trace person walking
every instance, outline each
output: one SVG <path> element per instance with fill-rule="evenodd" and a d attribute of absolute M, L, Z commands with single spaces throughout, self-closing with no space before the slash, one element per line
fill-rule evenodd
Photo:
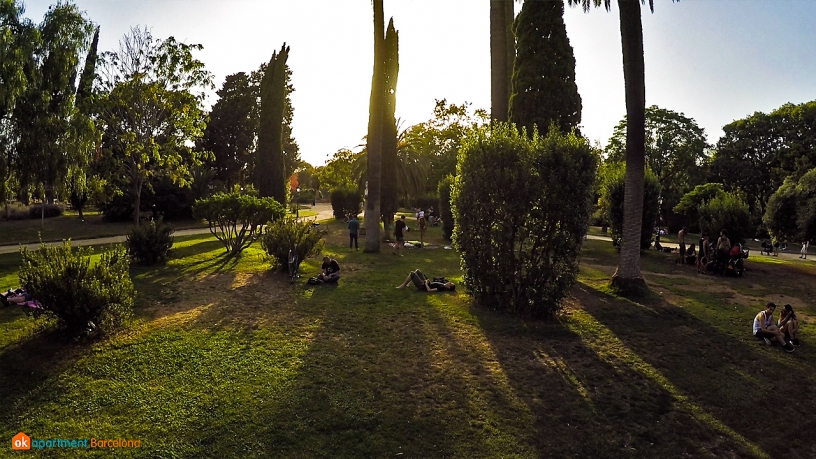
<path fill-rule="evenodd" d="M 809 246 L 809 242 L 810 241 L 806 240 L 802 243 L 802 247 L 800 251 L 800 257 L 798 258 L 806 259 Z"/>
<path fill-rule="evenodd" d="M 424 235 L 426 231 L 427 225 L 426 219 L 423 215 L 422 217 L 420 217 L 418 221 L 418 225 L 420 233 L 420 247 L 424 247 Z"/>
<path fill-rule="evenodd" d="M 405 216 L 401 215 L 399 220 L 396 222 L 395 227 L 394 233 L 396 238 L 396 242 L 391 254 L 403 256 L 401 252 L 404 245 L 404 231 L 410 231 L 410 229 L 405 222 Z"/>
<path fill-rule="evenodd" d="M 359 223 L 355 216 L 351 215 L 348 223 L 349 237 L 349 250 L 353 246 L 355 250 L 359 250 L 358 247 L 358 239 Z"/>

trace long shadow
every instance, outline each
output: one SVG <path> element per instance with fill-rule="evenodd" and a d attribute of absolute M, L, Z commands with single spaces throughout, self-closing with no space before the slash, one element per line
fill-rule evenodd
<path fill-rule="evenodd" d="M 0 426 L 15 426 L 15 416 L 28 410 L 31 406 L 40 404 L 54 396 L 53 387 L 57 386 L 57 376 L 75 363 L 87 349 L 85 345 L 71 343 L 60 331 L 53 330 L 40 332 L 3 348 L 0 352 L 0 408 Z"/>
<path fill-rule="evenodd" d="M 565 326 L 518 320 L 513 324 L 491 312 L 476 308 L 475 312 L 514 388 L 520 393 L 530 394 L 525 401 L 539 420 L 536 430 L 549 432 L 536 440 L 539 450 L 566 449 L 564 457 L 574 454 L 584 457 L 666 457 L 666 451 L 673 451 L 671 457 L 696 456 L 733 457 L 813 457 L 814 447 L 809 436 L 816 426 L 810 414 L 816 407 L 811 396 L 814 379 L 814 371 L 795 356 L 785 356 L 777 349 L 763 349 L 753 341 L 732 336 L 700 320 L 683 309 L 662 301 L 644 305 L 637 305 L 580 285 L 572 291 L 581 309 L 568 319 Z M 785 435 L 768 435 L 768 425 L 776 423 L 749 415 L 758 409 L 758 400 L 770 398 L 784 400 L 787 394 L 797 394 L 791 403 L 783 403 L 779 409 L 780 419 L 797 419 L 784 427 Z M 549 386 L 553 378 L 541 378 L 555 368 L 575 386 L 569 392 L 583 394 L 582 398 L 592 401 L 592 410 L 576 403 L 574 394 L 565 401 L 553 396 Z M 569 419 L 582 426 L 580 445 L 571 448 L 551 443 L 550 439 L 570 434 Z M 579 330 L 584 326 L 606 331 L 598 334 L 605 343 L 593 342 Z M 622 356 L 609 355 L 607 347 L 620 343 Z M 549 357 L 549 370 L 543 369 L 536 352 Z M 571 323 L 586 322 L 577 327 Z"/>

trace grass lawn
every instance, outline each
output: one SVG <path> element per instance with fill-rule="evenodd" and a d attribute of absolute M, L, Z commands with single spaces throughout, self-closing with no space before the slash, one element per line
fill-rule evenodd
<path fill-rule="evenodd" d="M 65 239 L 82 239 L 124 235 L 129 233 L 133 226 L 132 221 L 122 222 L 105 222 L 99 212 L 85 212 L 84 221 L 79 219 L 75 212 L 67 212 L 62 216 L 53 218 L 9 221 L 0 221 L 0 245 L 4 245 L 39 242 L 41 236 L 43 241 L 50 242 Z M 199 228 L 206 228 L 206 224 L 190 219 L 184 219 L 168 222 L 176 229 Z"/>
<path fill-rule="evenodd" d="M 552 321 L 524 320 L 475 306 L 461 288 L 455 293 L 428 294 L 394 288 L 413 268 L 462 283 L 456 252 L 442 248 L 407 250 L 405 257 L 393 257 L 386 245 L 378 256 L 349 251 L 343 222 L 330 221 L 327 252 L 340 261 L 343 277 L 337 286 L 308 286 L 271 271 L 261 251 L 254 246 L 236 258 L 226 258 L 219 243 L 207 236 L 177 238 L 172 259 L 162 268 L 131 268 L 138 294 L 134 321 L 115 337 L 93 344 L 65 343 L 43 322 L 34 322 L 16 309 L 0 309 L 0 439 L 22 431 L 36 439 L 124 438 L 141 440 L 141 448 L 116 451 L 121 457 L 206 457 L 355 458 L 364 457 L 605 458 L 758 457 L 813 458 L 816 454 L 813 388 L 816 384 L 812 290 L 816 266 L 774 259 L 748 260 L 746 276 L 739 279 L 697 275 L 692 267 L 675 267 L 672 255 L 647 250 L 642 261 L 645 277 L 655 294 L 638 303 L 611 296 L 606 287 L 618 257 L 608 241 L 585 241 L 579 281 L 562 314 Z M 802 345 L 793 355 L 757 343 L 750 335 L 751 320 L 767 300 L 793 304 L 803 324 Z M 0 288 L 14 285 L 19 254 L 0 255 Z M 38 457 L 94 456 L 107 453 L 56 449 L 40 452 Z M 304 277 L 316 271 L 320 260 L 308 259 L 302 269 Z M 441 246 L 440 227 L 431 227 L 427 238 Z M 0 449 L 0 457 L 12 456 L 10 449 Z"/>

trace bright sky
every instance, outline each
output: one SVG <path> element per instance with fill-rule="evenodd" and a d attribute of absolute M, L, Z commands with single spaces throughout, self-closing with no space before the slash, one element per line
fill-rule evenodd
<path fill-rule="evenodd" d="M 183 42 L 204 44 L 204 50 L 196 55 L 214 75 L 219 88 L 228 74 L 253 71 L 286 41 L 291 47 L 289 64 L 293 72 L 294 135 L 301 148 L 302 159 L 319 166 L 339 148 L 357 146 L 366 133 L 373 53 L 373 14 L 370 0 L 75 0 L 101 28 L 100 51 L 112 50 L 132 25 L 149 26 L 155 38 L 174 36 Z M 800 103 L 816 99 L 816 0 L 804 0 L 655 0 L 655 14 L 643 7 L 647 103 L 684 113 L 704 128 L 711 143 L 717 142 L 723 125 L 757 111 L 769 111 L 787 102 Z M 400 70 L 397 97 L 397 116 L 409 125 L 430 119 L 435 100 L 444 98 L 453 103 L 473 102 L 473 108 L 490 108 L 489 0 L 384 0 L 386 20 L 393 15 L 400 37 Z M 580 8 L 568 8 L 565 17 L 568 34 L 575 53 L 578 90 L 583 98 L 582 131 L 591 139 L 605 144 L 625 110 L 618 12 L 614 1 L 611 13 L 599 8 L 584 14 Z M 51 0 L 28 0 L 26 16 L 39 23 Z"/>

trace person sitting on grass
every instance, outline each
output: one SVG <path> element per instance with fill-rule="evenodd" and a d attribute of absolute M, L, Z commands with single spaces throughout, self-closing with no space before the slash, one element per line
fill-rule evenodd
<path fill-rule="evenodd" d="M 789 304 L 785 304 L 778 320 L 778 327 L 792 345 L 799 346 L 798 333 L 799 326 L 798 321 L 791 305 Z"/>
<path fill-rule="evenodd" d="M 328 257 L 329 256 L 324 256 L 323 261 L 321 268 L 322 271 L 316 278 L 319 283 L 336 283 L 339 279 L 340 266 L 336 260 Z"/>
<path fill-rule="evenodd" d="M 774 339 L 781 344 L 784 350 L 788 352 L 794 352 L 794 347 L 790 344 L 785 342 L 785 338 L 784 334 L 777 326 L 773 325 L 773 316 L 776 306 L 774 302 L 768 302 L 765 310 L 759 312 L 755 317 L 753 323 L 753 335 L 759 339 L 763 339 L 767 345 L 771 345 Z"/>
<path fill-rule="evenodd" d="M 21 305 L 33 300 L 33 296 L 24 289 L 17 289 L 14 291 L 10 290 L 6 293 L 0 295 L 0 302 L 2 302 L 4 306 L 15 305 Z"/>
<path fill-rule="evenodd" d="M 401 284 L 395 288 L 400 289 L 404 288 L 411 282 L 421 291 L 429 292 L 448 291 L 455 291 L 455 285 L 450 282 L 429 281 L 418 268 L 417 270 L 411 272 L 402 284 Z"/>

